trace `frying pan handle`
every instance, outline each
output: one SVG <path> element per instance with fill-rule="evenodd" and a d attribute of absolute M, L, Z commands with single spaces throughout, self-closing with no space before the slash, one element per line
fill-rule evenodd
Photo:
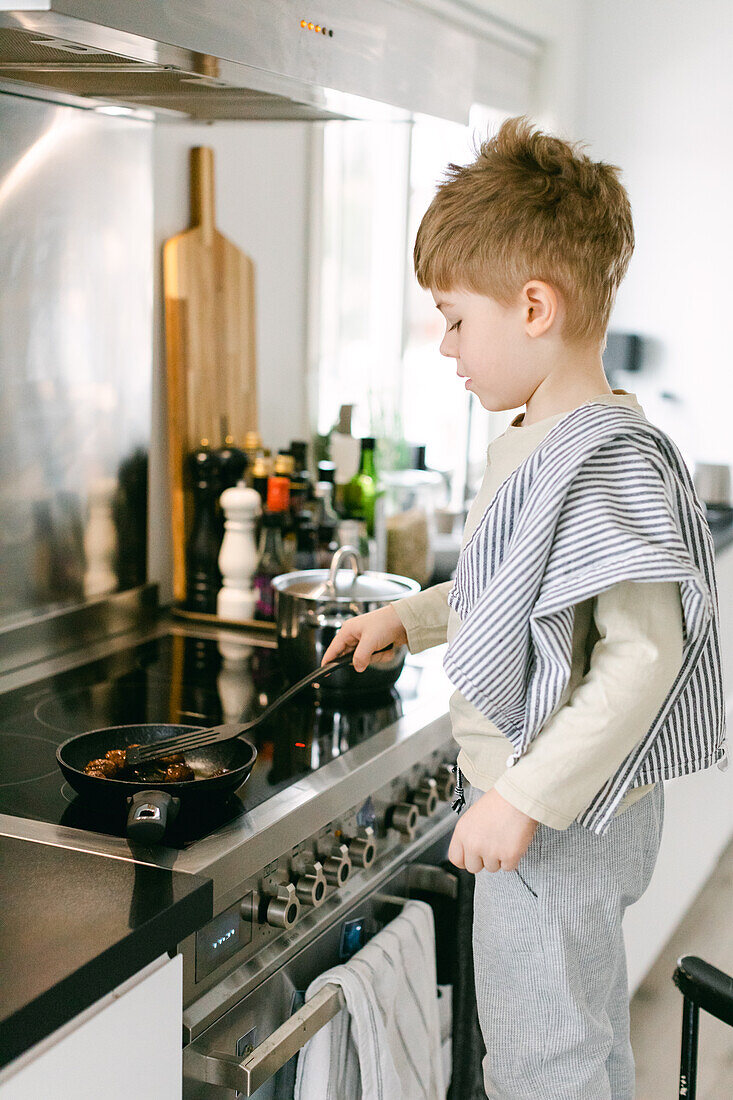
<path fill-rule="evenodd" d="M 129 839 L 146 846 L 162 842 L 168 823 L 174 821 L 180 808 L 180 800 L 167 792 L 151 790 L 138 792 L 128 799 L 130 806 L 127 821 L 127 835 Z"/>

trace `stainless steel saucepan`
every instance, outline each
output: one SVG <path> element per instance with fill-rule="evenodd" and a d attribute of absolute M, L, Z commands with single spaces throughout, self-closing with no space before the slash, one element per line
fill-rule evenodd
<path fill-rule="evenodd" d="M 350 618 L 376 609 L 420 590 L 420 585 L 410 578 L 362 569 L 358 552 L 353 546 L 343 546 L 334 555 L 330 569 L 303 570 L 276 576 L 272 582 L 275 593 L 278 648 L 285 674 L 294 681 L 320 665 L 323 655 L 342 624 Z M 330 694 L 358 694 L 383 691 L 391 686 L 400 675 L 407 652 L 406 646 L 399 646 L 390 659 L 370 666 L 361 674 L 349 666 L 335 671 L 320 684 L 321 691 Z"/>

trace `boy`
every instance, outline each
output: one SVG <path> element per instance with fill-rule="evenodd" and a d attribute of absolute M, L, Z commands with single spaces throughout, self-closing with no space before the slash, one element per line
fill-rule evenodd
<path fill-rule="evenodd" d="M 460 749 L 457 774 L 471 784 L 449 848 L 450 860 L 476 875 L 473 946 L 479 1018 L 486 1046 L 484 1084 L 490 1100 L 635 1100 L 622 917 L 650 882 L 658 852 L 664 815 L 663 779 L 726 760 L 711 536 L 682 459 L 671 440 L 647 421 L 634 395 L 608 387 L 601 360 L 610 310 L 634 248 L 630 204 L 615 167 L 593 162 L 570 144 L 532 129 L 526 118 L 508 119 L 468 167 L 451 165 L 419 227 L 414 253 L 417 281 L 431 292 L 447 326 L 440 349 L 486 409 L 527 408 L 489 448 L 484 480 L 468 514 L 456 579 L 345 623 L 323 657 L 324 662 L 354 648 L 353 666 L 362 672 L 375 649 L 406 643 L 412 653 L 448 640 L 445 669 L 459 689 L 450 699 L 452 730 Z"/>

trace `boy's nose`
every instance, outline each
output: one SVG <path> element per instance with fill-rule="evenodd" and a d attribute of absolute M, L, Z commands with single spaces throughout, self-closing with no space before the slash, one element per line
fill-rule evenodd
<path fill-rule="evenodd" d="M 440 354 L 447 357 L 457 358 L 455 350 L 451 350 L 451 342 L 447 336 L 445 336 L 442 341 L 439 348 Z"/>

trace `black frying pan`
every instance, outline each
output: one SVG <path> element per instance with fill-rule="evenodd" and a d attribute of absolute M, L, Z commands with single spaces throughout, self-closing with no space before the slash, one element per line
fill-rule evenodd
<path fill-rule="evenodd" d="M 162 841 L 169 820 L 173 821 L 183 803 L 188 809 L 222 798 L 242 785 L 249 776 L 257 756 L 256 746 L 241 738 L 218 743 L 186 755 L 186 761 L 195 771 L 195 779 L 186 781 L 153 783 L 87 775 L 83 770 L 90 760 L 102 757 L 111 749 L 123 749 L 132 744 L 147 744 L 203 728 L 199 726 L 165 724 L 143 724 L 105 728 L 73 736 L 56 749 L 57 762 L 65 778 L 80 796 L 101 810 L 108 811 L 130 803 L 127 825 L 127 836 L 143 845 Z M 227 768 L 225 774 L 216 777 L 210 774 L 220 768 Z"/>

